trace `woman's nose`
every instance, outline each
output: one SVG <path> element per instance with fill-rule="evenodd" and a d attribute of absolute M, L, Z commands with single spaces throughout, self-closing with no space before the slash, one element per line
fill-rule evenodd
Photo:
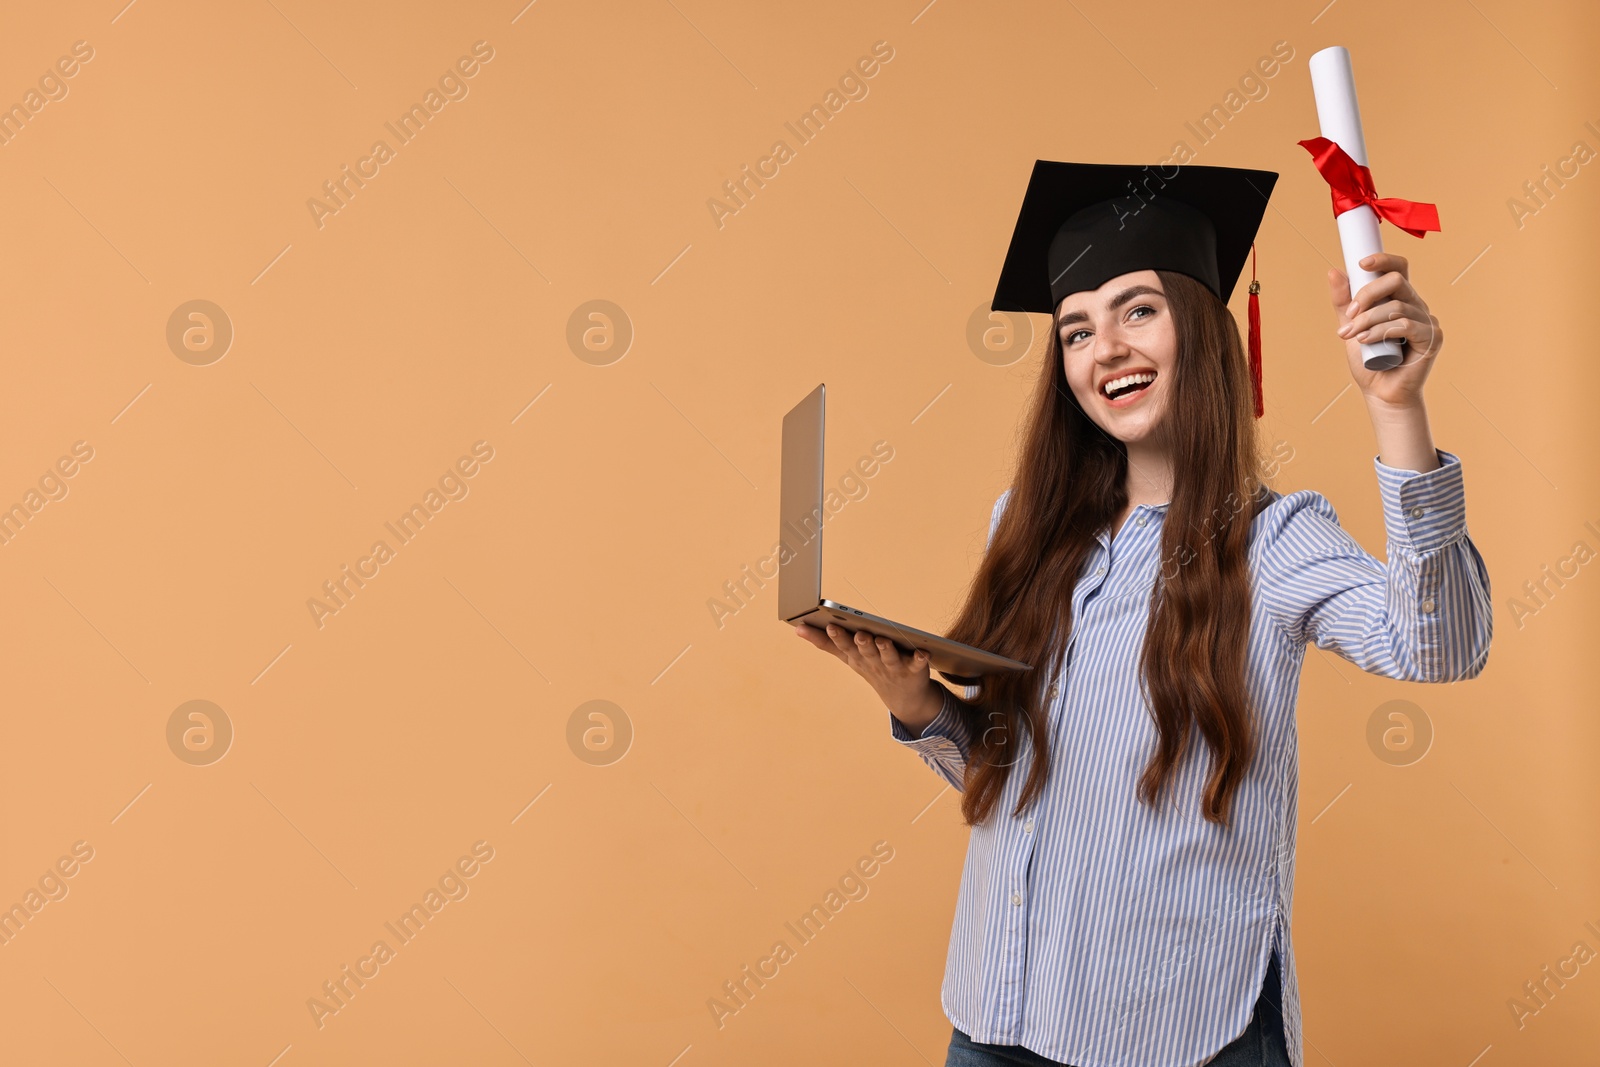
<path fill-rule="evenodd" d="M 1098 360 L 1109 361 L 1125 356 L 1130 352 L 1130 348 L 1125 339 L 1118 330 L 1112 329 L 1096 334 L 1096 348 L 1095 355 Z"/>

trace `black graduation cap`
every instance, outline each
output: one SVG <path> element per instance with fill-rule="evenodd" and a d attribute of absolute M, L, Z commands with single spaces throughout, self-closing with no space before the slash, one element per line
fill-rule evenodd
<path fill-rule="evenodd" d="M 1179 272 L 1197 279 L 1226 304 L 1252 247 L 1278 174 L 1268 171 L 1197 165 L 1115 165 L 1036 160 L 990 310 L 1052 314 L 1062 299 L 1071 293 L 1095 289 L 1109 279 L 1133 271 L 1155 269 Z M 1249 360 L 1255 389 L 1257 418 L 1261 413 L 1258 282 L 1251 277 Z"/>

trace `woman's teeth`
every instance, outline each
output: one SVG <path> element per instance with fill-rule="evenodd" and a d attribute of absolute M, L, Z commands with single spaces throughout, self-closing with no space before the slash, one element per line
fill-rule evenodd
<path fill-rule="evenodd" d="M 1152 373 L 1138 373 L 1117 378 L 1107 382 L 1102 388 L 1102 392 L 1109 399 L 1116 399 L 1117 391 L 1131 386 L 1152 383 L 1156 375 Z"/>

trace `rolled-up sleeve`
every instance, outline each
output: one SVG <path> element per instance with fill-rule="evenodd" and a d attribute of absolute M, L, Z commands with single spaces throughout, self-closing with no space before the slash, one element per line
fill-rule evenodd
<path fill-rule="evenodd" d="M 914 736 L 891 712 L 889 718 L 893 739 L 914 750 L 938 774 L 958 790 L 964 790 L 964 774 L 971 747 L 971 734 L 956 696 L 946 688 L 943 692 L 941 711 L 918 736 Z"/>
<path fill-rule="evenodd" d="M 1421 473 L 1389 467 L 1373 456 L 1387 534 L 1387 564 L 1372 557 L 1341 528 L 1332 505 L 1320 494 L 1307 490 L 1285 496 L 1273 506 L 1282 512 L 1269 524 L 1271 539 L 1264 555 L 1262 600 L 1289 637 L 1337 653 L 1368 672 L 1406 681 L 1445 682 L 1477 677 L 1486 664 L 1494 627 L 1488 570 L 1467 531 L 1462 467 L 1456 455 L 1436 449 L 1440 467 Z"/>

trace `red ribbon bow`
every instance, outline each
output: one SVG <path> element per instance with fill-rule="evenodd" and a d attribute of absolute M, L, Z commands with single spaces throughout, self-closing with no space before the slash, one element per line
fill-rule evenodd
<path fill-rule="evenodd" d="M 1314 165 L 1331 187 L 1333 210 L 1335 217 L 1364 204 L 1371 206 L 1379 216 L 1420 239 L 1426 231 L 1441 231 L 1436 205 L 1397 198 L 1377 198 L 1370 168 L 1356 163 L 1338 144 L 1326 138 L 1317 137 L 1296 142 L 1312 154 Z"/>

